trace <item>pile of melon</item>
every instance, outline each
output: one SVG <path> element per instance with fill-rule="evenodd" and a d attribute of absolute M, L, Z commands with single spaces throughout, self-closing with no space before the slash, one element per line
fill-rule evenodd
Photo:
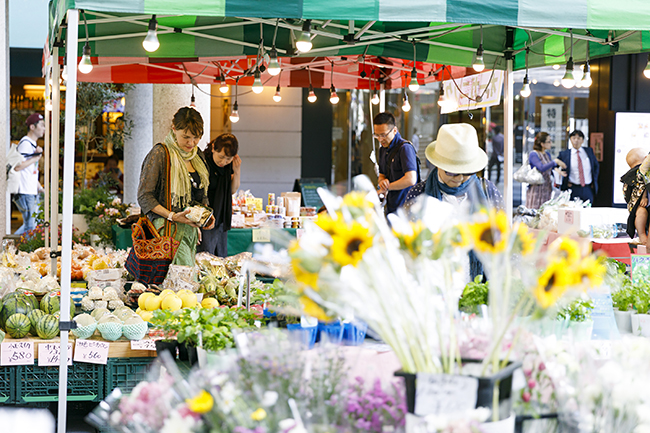
<path fill-rule="evenodd" d="M 90 314 L 85 313 L 75 317 L 74 320 L 77 324 L 77 329 L 71 331 L 79 338 L 89 338 L 97 329 L 104 340 L 114 341 L 123 336 L 130 340 L 141 340 L 146 335 L 148 328 L 147 323 L 138 315 L 125 305 L 116 309 L 112 314 L 107 308 L 100 308 L 96 309 Z"/>
<path fill-rule="evenodd" d="M 51 339 L 59 335 L 60 291 L 53 291 L 45 294 L 39 303 L 33 293 L 23 289 L 18 289 L 6 295 L 0 301 L 0 326 L 11 338 L 23 338 L 29 334 L 44 339 Z M 70 317 L 74 317 L 75 305 L 71 298 L 70 303 Z"/>

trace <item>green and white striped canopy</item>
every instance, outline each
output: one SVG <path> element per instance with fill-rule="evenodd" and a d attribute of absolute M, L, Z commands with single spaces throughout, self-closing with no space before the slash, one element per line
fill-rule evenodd
<path fill-rule="evenodd" d="M 650 51 L 650 0 L 632 0 L 618 2 L 607 0 L 432 0 L 194 0 L 53 0 L 50 5 L 51 28 L 50 45 L 55 40 L 68 9 L 84 9 L 88 30 L 86 34 L 82 16 L 79 32 L 80 52 L 87 36 L 94 63 L 101 65 L 157 65 L 171 62 L 200 63 L 257 55 L 261 40 L 267 52 L 272 46 L 277 27 L 275 42 L 279 55 L 284 58 L 337 58 L 361 55 L 406 60 L 419 62 L 467 67 L 471 65 L 482 40 L 487 69 L 506 69 L 506 57 L 513 56 L 515 70 L 526 68 L 526 50 L 529 67 L 566 63 L 572 53 L 576 64 L 590 58 Z M 311 20 L 314 48 L 306 54 L 296 55 L 294 44 L 305 20 Z M 147 53 L 141 46 L 152 14 L 157 17 L 160 48 L 154 53 Z M 166 82 L 164 77 L 157 81 L 155 74 L 147 74 L 150 82 Z"/>

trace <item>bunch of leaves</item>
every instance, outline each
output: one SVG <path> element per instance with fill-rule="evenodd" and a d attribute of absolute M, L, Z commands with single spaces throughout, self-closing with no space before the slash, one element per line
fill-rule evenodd
<path fill-rule="evenodd" d="M 593 301 L 590 299 L 576 299 L 569 304 L 558 311 L 557 315 L 558 319 L 565 320 L 569 320 L 575 322 L 584 322 L 591 319 L 591 314 L 594 307 Z"/>
<path fill-rule="evenodd" d="M 617 291 L 613 292 L 611 296 L 614 307 L 621 311 L 627 311 L 631 308 L 635 301 L 635 291 L 631 283 L 628 278 L 628 283 L 621 286 Z"/>
<path fill-rule="evenodd" d="M 99 236 L 99 244 L 114 246 L 113 237 L 112 226 L 117 224 L 117 219 L 126 217 L 126 210 L 128 206 L 123 204 L 118 200 L 115 199 L 106 206 L 103 201 L 96 204 L 94 210 L 94 215 L 86 213 L 85 218 L 88 224 L 88 232 Z"/>
<path fill-rule="evenodd" d="M 477 275 L 474 280 L 469 282 L 465 287 L 458 303 L 459 310 L 468 313 L 477 313 L 479 305 L 488 305 L 489 287 L 489 282 L 482 283 L 483 277 L 482 275 Z"/>
<path fill-rule="evenodd" d="M 635 280 L 632 285 L 633 305 L 635 309 L 638 314 L 647 314 L 650 309 L 650 282 L 644 279 L 640 280 Z"/>
<path fill-rule="evenodd" d="M 111 203 L 114 197 L 106 185 L 99 185 L 92 188 L 86 188 L 76 191 L 73 202 L 73 213 L 85 215 L 87 222 L 96 215 L 96 207 L 97 203 L 102 203 L 106 204 Z"/>
<path fill-rule="evenodd" d="M 46 228 L 43 223 L 39 223 L 34 229 L 23 234 L 15 243 L 17 249 L 21 251 L 32 252 L 37 249 L 45 246 L 45 232 Z M 82 234 L 79 233 L 77 228 L 73 227 L 72 237 L 73 244 L 79 243 L 84 244 L 88 243 Z M 61 239 L 62 233 L 62 223 L 59 223 L 58 238 Z"/>
<path fill-rule="evenodd" d="M 254 327 L 254 323 L 258 316 L 254 313 L 241 308 L 221 308 L 207 309 L 198 307 L 196 308 L 185 308 L 175 311 L 159 310 L 155 312 L 151 323 L 157 328 L 167 332 L 176 333 L 178 342 L 185 342 L 191 346 L 198 346 L 202 343 L 203 348 L 210 351 L 217 351 L 234 346 L 234 338 L 233 329 L 250 329 Z"/>

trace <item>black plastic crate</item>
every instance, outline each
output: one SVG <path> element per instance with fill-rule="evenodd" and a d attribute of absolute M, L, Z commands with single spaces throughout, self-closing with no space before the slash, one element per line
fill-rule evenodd
<path fill-rule="evenodd" d="M 58 401 L 59 375 L 59 368 L 55 366 L 41 367 L 34 365 L 18 367 L 16 371 L 16 400 L 17 404 Z M 104 387 L 105 365 L 83 363 L 75 363 L 68 367 L 68 374 L 67 401 L 101 401 L 104 396 Z"/>
<path fill-rule="evenodd" d="M 16 367 L 0 367 L 0 405 L 4 405 L 11 404 L 15 403 L 15 396 L 16 382 L 15 377 L 16 371 Z"/>
<path fill-rule="evenodd" d="M 113 389 L 118 388 L 124 394 L 129 394 L 137 384 L 146 379 L 150 364 L 155 358 L 148 357 L 146 358 L 109 358 L 106 368 L 105 395 L 109 395 Z"/>

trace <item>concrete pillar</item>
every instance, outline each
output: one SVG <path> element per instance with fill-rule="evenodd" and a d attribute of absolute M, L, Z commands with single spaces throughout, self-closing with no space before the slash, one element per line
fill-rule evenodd
<path fill-rule="evenodd" d="M 5 66 L 0 66 L 0 113 L 4 113 L 0 119 L 0 140 L 5 144 L 0 147 L 4 147 L 6 151 L 0 151 L 0 167 L 6 167 L 6 155 L 10 145 L 10 76 L 9 33 L 9 0 L 1 0 L 0 7 L 0 22 L 5 24 L 0 33 L 0 64 Z M 5 200 L 0 200 L 0 215 L 5 215 L 5 218 L 0 218 L 0 233 L 10 233 L 11 229 L 11 215 L 10 196 L 6 191 L 6 176 L 2 175 L 0 178 L 0 191 L 4 192 Z"/>
<path fill-rule="evenodd" d="M 173 116 L 179 108 L 190 105 L 192 92 L 192 85 L 186 84 L 158 84 L 153 86 L 153 137 L 154 143 L 162 142 L 170 129 Z M 200 84 L 199 87 L 204 93 L 195 87 L 194 91 L 196 108 L 202 116 L 204 123 L 204 134 L 199 144 L 200 149 L 204 149 L 210 140 L 210 110 L 211 98 L 209 95 L 211 89 L 209 84 Z"/>
<path fill-rule="evenodd" d="M 130 137 L 125 140 L 124 153 L 124 203 L 137 203 L 137 192 L 140 176 L 140 172 L 143 160 L 154 144 L 153 137 L 153 84 L 137 84 L 125 96 L 126 103 L 125 110 L 125 114 L 133 123 L 133 128 Z"/>

